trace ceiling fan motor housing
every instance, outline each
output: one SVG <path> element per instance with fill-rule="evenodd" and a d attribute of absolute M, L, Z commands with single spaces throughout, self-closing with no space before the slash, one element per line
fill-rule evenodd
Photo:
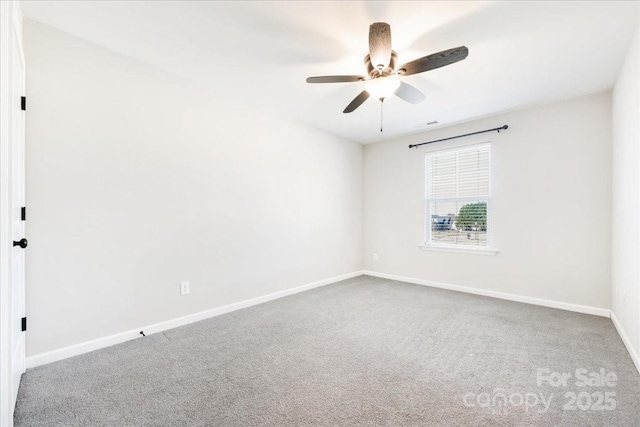
<path fill-rule="evenodd" d="M 387 67 L 380 70 L 376 67 L 372 65 L 370 56 L 369 54 L 364 58 L 364 62 L 366 66 L 368 74 L 371 79 L 387 76 L 393 74 L 395 69 L 397 58 L 397 53 L 392 50 L 391 53 L 389 64 Z"/>

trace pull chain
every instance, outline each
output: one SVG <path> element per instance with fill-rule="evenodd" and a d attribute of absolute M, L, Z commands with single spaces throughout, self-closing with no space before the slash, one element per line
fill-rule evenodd
<path fill-rule="evenodd" d="M 381 120 L 380 132 L 383 132 L 383 106 L 384 98 L 382 98 L 380 99 L 381 103 L 381 109 L 380 122 Z"/>

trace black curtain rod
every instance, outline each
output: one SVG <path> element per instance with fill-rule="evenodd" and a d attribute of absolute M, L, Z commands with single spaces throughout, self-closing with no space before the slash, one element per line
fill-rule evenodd
<path fill-rule="evenodd" d="M 453 139 L 469 136 L 483 133 L 495 131 L 500 132 L 500 130 L 504 130 L 508 129 L 508 125 L 504 125 L 504 126 L 486 130 L 470 133 L 441 139 L 422 143 L 409 145 L 409 148 L 414 148 L 422 145 L 434 143 Z"/>

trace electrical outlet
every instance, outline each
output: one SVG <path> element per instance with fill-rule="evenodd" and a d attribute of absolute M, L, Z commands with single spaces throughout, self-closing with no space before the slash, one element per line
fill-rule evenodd
<path fill-rule="evenodd" d="M 180 294 L 181 296 L 186 295 L 190 293 L 190 283 L 185 281 L 186 282 L 180 282 Z"/>
<path fill-rule="evenodd" d="M 377 253 L 373 253 L 373 260 L 376 261 L 378 260 L 378 255 Z"/>

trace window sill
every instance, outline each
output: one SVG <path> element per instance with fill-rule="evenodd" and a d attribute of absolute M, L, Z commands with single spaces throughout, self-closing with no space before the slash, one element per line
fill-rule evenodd
<path fill-rule="evenodd" d="M 419 245 L 420 249 L 429 251 L 448 252 L 453 253 L 472 254 L 488 256 L 492 256 L 497 254 L 498 250 L 487 248 L 458 247 L 428 245 L 427 245 Z"/>

